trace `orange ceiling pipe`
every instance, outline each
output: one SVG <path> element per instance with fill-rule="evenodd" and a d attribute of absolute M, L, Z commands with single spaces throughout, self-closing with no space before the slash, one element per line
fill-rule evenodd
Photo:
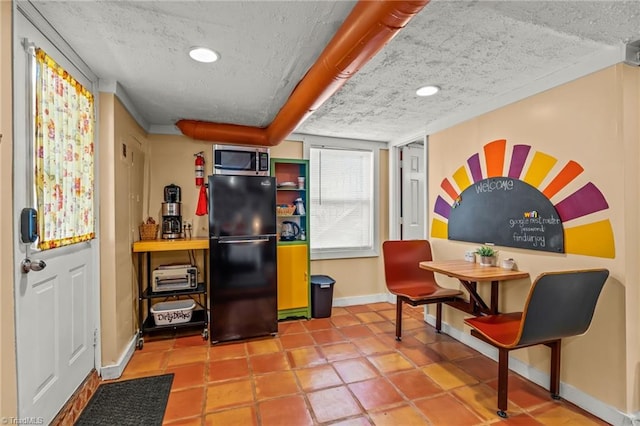
<path fill-rule="evenodd" d="M 296 87 L 271 124 L 265 128 L 191 120 L 179 120 L 176 124 L 184 135 L 201 140 L 267 146 L 275 146 L 283 140 L 301 123 L 335 93 L 365 64 L 380 50 L 427 4 L 430 0 L 404 1 L 382 0 L 376 1 L 360 0 L 316 61 Z"/>

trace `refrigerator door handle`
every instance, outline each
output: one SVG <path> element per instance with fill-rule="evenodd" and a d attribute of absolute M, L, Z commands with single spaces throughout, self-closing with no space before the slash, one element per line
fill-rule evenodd
<path fill-rule="evenodd" d="M 227 244 L 248 243 L 257 243 L 268 242 L 270 238 L 259 238 L 255 239 L 248 239 L 228 240 L 219 240 L 219 244 Z"/>

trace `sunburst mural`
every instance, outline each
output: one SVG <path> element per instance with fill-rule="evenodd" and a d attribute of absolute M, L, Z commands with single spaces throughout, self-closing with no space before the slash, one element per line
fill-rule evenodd
<path fill-rule="evenodd" d="M 431 229 L 431 237 L 484 243 L 489 242 L 498 245 L 609 258 L 615 258 L 615 246 L 610 219 L 588 221 L 590 215 L 610 208 L 602 192 L 591 181 L 580 187 L 574 180 L 585 171 L 576 161 L 568 161 L 555 176 L 549 176 L 559 160 L 553 156 L 533 150 L 530 145 L 514 145 L 508 158 L 506 140 L 495 140 L 483 146 L 484 168 L 481 163 L 481 154 L 477 153 L 468 158 L 467 163 L 456 170 L 450 178 L 445 178 L 440 185 L 443 192 L 436 199 Z M 571 194 L 560 197 L 561 192 Z"/>

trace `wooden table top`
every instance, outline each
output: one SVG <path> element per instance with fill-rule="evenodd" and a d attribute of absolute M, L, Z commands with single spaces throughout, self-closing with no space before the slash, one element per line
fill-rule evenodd
<path fill-rule="evenodd" d="M 522 271 L 504 269 L 497 266 L 482 266 L 478 263 L 461 260 L 450 260 L 446 261 L 424 261 L 419 264 L 420 268 L 430 270 L 451 277 L 475 282 L 484 281 L 498 281 L 511 280 L 529 277 L 529 273 Z"/>
<path fill-rule="evenodd" d="M 145 240 L 140 240 L 133 243 L 133 252 L 152 252 L 163 251 L 186 250 L 209 250 L 209 237 L 194 237 L 196 238 L 184 239 L 167 239 Z"/>

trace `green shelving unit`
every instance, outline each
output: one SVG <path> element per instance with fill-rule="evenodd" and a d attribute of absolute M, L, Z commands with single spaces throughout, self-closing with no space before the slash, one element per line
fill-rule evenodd
<path fill-rule="evenodd" d="M 308 198 L 309 170 L 309 160 L 271 158 L 271 173 L 276 179 L 277 188 L 276 201 L 277 206 L 285 206 L 290 207 L 296 205 L 296 200 L 301 199 L 305 214 L 299 214 L 298 208 L 292 213 L 283 214 L 286 208 L 278 209 L 277 220 L 279 238 L 278 245 L 278 319 L 302 317 L 311 318 L 310 275 L 309 207 Z M 300 231 L 292 240 L 282 240 L 281 236 L 284 222 L 292 222 L 297 225 Z M 298 178 L 303 178 L 303 182 L 299 183 Z"/>

